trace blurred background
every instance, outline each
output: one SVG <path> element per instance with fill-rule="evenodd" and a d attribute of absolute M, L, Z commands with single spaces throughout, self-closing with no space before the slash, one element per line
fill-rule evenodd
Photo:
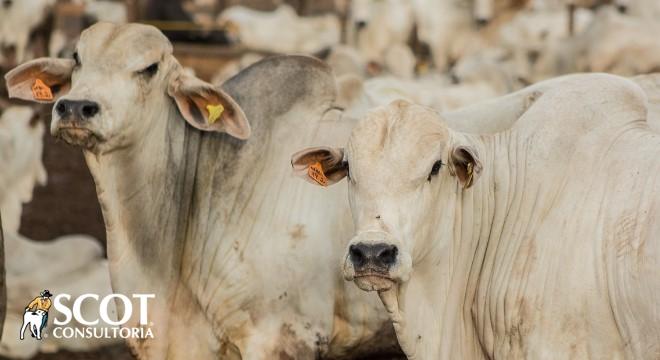
<path fill-rule="evenodd" d="M 191 72 L 205 80 L 218 85 L 260 59 L 277 54 L 308 54 L 326 61 L 335 71 L 339 93 L 337 102 L 350 116 L 359 117 L 371 108 L 400 97 L 445 111 L 506 94 L 541 80 L 573 72 L 603 72 L 632 76 L 660 71 L 660 0 L 241 0 L 137 0 L 115 1 L 81 0 L 0 0 L 0 71 L 2 75 L 19 64 L 39 56 L 71 57 L 80 31 L 98 21 L 147 23 L 160 28 L 174 44 L 175 56 Z M 8 315 L 0 348 L 0 358 L 43 359 L 133 359 L 129 351 L 121 342 L 57 342 L 53 339 L 20 343 L 14 335 L 19 329 L 24 302 L 34 297 L 41 289 L 29 283 L 45 255 L 50 260 L 44 283 L 63 282 L 64 286 L 110 292 L 105 257 L 105 232 L 93 182 L 79 149 L 72 148 L 48 135 L 51 106 L 38 106 L 8 99 L 3 80 L 0 76 L 0 207 L 6 239 L 8 298 Z"/>

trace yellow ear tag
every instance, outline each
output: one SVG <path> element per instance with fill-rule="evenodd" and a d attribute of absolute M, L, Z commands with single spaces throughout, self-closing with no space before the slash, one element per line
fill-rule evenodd
<path fill-rule="evenodd" d="M 467 166 L 467 177 L 464 187 L 464 189 L 470 188 L 469 187 L 472 185 L 474 173 L 474 167 L 473 163 L 469 162 Z"/>
<path fill-rule="evenodd" d="M 207 105 L 207 110 L 209 114 L 208 119 L 208 123 L 212 125 L 213 124 L 219 119 L 224 111 L 224 107 L 220 104 L 216 105 Z"/>
<path fill-rule="evenodd" d="M 311 178 L 320 185 L 323 186 L 327 186 L 328 184 L 328 180 L 323 171 L 322 166 L 320 162 L 317 162 L 309 166 L 308 171 L 308 176 Z"/>
<path fill-rule="evenodd" d="M 32 90 L 33 96 L 35 100 L 46 100 L 48 101 L 53 100 L 53 95 L 51 90 L 41 79 L 36 79 L 34 85 L 33 83 Z"/>

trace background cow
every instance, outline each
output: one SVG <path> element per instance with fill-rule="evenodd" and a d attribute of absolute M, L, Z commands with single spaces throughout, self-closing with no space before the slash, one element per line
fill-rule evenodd
<path fill-rule="evenodd" d="M 5 331 L 12 334 L 25 322 L 24 303 L 47 286 L 57 294 L 66 293 L 74 297 L 88 293 L 95 293 L 102 297 L 111 293 L 108 262 L 98 241 L 90 236 L 75 234 L 58 237 L 49 242 L 37 242 L 19 233 L 23 204 L 31 201 L 34 187 L 45 184 L 47 176 L 41 159 L 43 143 L 44 126 L 35 110 L 26 106 L 10 106 L 0 115 L 0 162 L 4 171 L 0 175 L 0 209 L 4 216 L 4 246 L 11 255 L 3 264 L 6 275 L 8 312 L 4 325 Z M 53 336 L 45 337 L 40 341 L 22 341 L 14 336 L 4 336 L 0 342 L 0 356 L 15 358 L 31 358 L 40 351 L 53 352 L 62 349 L 82 351 L 119 343 L 121 339 L 59 339 Z M 99 307 L 88 303 L 80 309 L 84 319 L 99 319 Z M 50 312 L 50 318 L 61 318 L 62 314 L 54 307 Z M 113 318 L 117 313 L 112 303 L 108 311 Z M 84 326 L 74 321 L 70 325 L 80 327 Z"/>

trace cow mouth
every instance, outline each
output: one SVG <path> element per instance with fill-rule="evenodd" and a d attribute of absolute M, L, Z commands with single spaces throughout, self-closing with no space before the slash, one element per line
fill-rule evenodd
<path fill-rule="evenodd" d="M 63 140 L 67 143 L 74 146 L 78 146 L 89 150 L 93 149 L 100 143 L 104 141 L 102 137 L 91 130 L 86 128 L 77 127 L 69 126 L 59 127 L 56 132 L 55 136 Z"/>
<path fill-rule="evenodd" d="M 387 274 L 381 272 L 371 271 L 365 271 L 363 272 L 357 272 L 354 277 L 354 282 L 361 290 L 366 291 L 383 291 L 391 289 L 395 285 L 395 281 Z"/>

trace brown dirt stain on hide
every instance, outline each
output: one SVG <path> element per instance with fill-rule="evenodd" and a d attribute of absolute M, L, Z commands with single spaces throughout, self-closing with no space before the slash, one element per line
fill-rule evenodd
<path fill-rule="evenodd" d="M 524 345 L 522 340 L 527 337 L 531 329 L 529 325 L 531 318 L 530 306 L 526 298 L 522 297 L 516 303 L 517 315 L 511 320 L 513 320 L 506 332 L 506 337 L 508 338 L 509 344 L 512 349 L 517 348 L 521 349 Z"/>
<path fill-rule="evenodd" d="M 292 328 L 291 324 L 286 324 L 286 323 L 281 326 L 279 337 L 278 346 L 273 353 L 278 355 L 278 359 L 283 360 L 312 359 L 318 358 L 317 351 L 298 339 L 295 332 Z"/>
<path fill-rule="evenodd" d="M 305 231 L 305 225 L 301 224 L 297 224 L 293 226 L 289 232 L 289 235 L 291 239 L 290 244 L 292 248 L 295 248 L 299 242 L 307 238 L 307 235 Z"/>

